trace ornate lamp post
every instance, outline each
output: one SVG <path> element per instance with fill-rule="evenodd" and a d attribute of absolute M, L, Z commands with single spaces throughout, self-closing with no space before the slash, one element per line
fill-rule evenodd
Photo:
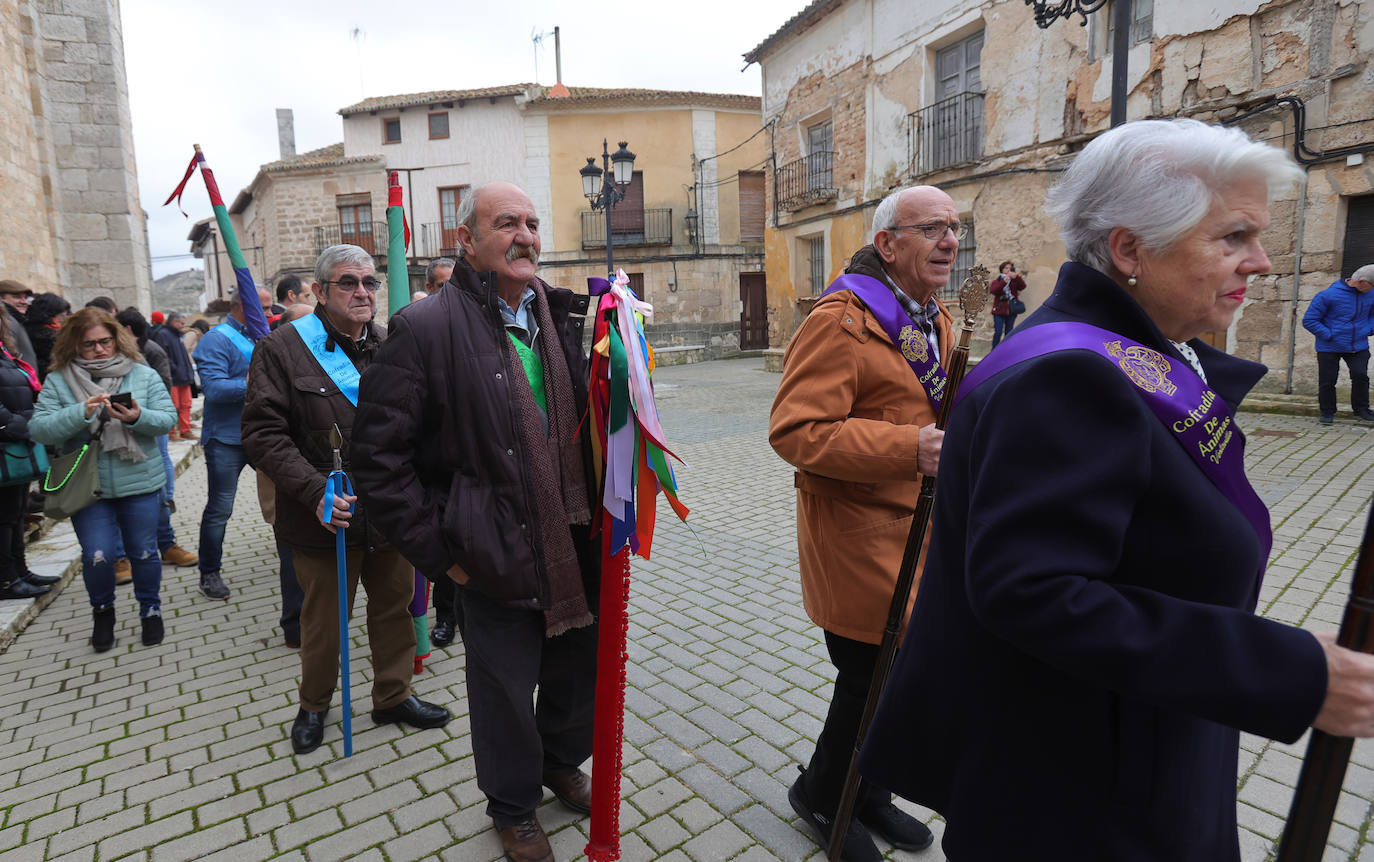
<path fill-rule="evenodd" d="M 1113 11 L 1113 41 L 1111 111 L 1111 126 L 1115 127 L 1125 122 L 1128 57 L 1132 16 L 1132 0 L 1115 0 Z M 1108 0 L 1025 0 L 1025 4 L 1033 8 L 1036 25 L 1042 29 L 1047 29 L 1059 18 L 1070 19 L 1075 13 L 1082 18 L 1079 26 L 1087 26 L 1088 15 L 1105 6 Z"/>
<path fill-rule="evenodd" d="M 594 211 L 605 209 L 606 264 L 609 278 L 613 280 L 615 276 L 612 242 L 611 208 L 625 198 L 626 190 L 632 179 L 635 155 L 627 149 L 627 142 L 619 141 L 619 149 L 613 154 L 609 153 L 607 140 L 603 139 L 603 168 L 596 167 L 594 157 L 587 157 L 587 164 L 579 171 L 582 181 L 584 195 Z"/>

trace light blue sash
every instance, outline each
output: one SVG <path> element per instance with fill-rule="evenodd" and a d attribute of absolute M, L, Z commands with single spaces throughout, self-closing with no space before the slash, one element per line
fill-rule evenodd
<path fill-rule="evenodd" d="M 356 408 L 358 401 L 360 374 L 347 354 L 336 344 L 335 351 L 326 350 L 328 335 L 318 315 L 310 314 L 291 322 L 303 342 L 321 368 Z"/>
<path fill-rule="evenodd" d="M 219 332 L 235 345 L 246 358 L 250 360 L 254 349 L 254 343 L 226 321 L 214 327 L 211 331 Z"/>

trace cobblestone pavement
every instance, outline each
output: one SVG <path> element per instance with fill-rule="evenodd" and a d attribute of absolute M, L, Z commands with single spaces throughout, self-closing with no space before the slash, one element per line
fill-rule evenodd
<path fill-rule="evenodd" d="M 245 472 L 227 544 L 228 603 L 202 598 L 193 569 L 165 570 L 163 592 L 169 637 L 157 648 L 139 646 L 132 596 L 121 587 L 117 646 L 106 655 L 90 652 L 90 612 L 80 581 L 69 584 L 0 658 L 0 861 L 228 859 L 495 860 L 501 855 L 474 778 L 464 691 L 462 643 L 436 653 L 414 684 L 418 695 L 450 706 L 456 719 L 440 731 L 374 727 L 368 715 L 371 671 L 361 624 L 352 628 L 355 756 L 344 759 L 337 698 L 321 751 L 294 757 L 286 733 L 296 710 L 297 655 L 280 642 L 275 549 L 258 513 L 251 474 Z M 622 823 L 624 860 L 818 860 L 824 857 L 788 807 L 785 790 L 810 752 L 828 701 L 831 674 L 819 633 L 800 608 L 790 470 L 766 445 L 766 415 L 778 380 L 755 359 L 661 369 L 656 378 L 669 439 L 692 467 L 680 473 L 684 499 L 693 509 L 690 530 L 661 510 L 654 558 L 634 563 Z M 1308 418 L 1245 413 L 1252 475 L 1273 512 L 1277 540 L 1261 610 L 1273 618 L 1329 630 L 1339 622 L 1374 477 L 1374 430 L 1345 420 L 1326 430 Z M 1239 773 L 1241 840 L 1246 861 L 1266 859 L 1282 824 L 1304 749 L 1246 736 Z M 1368 838 L 1374 794 L 1374 746 L 1357 744 L 1326 859 L 1374 860 L 1374 838 Z M 550 799 L 539 811 L 561 861 L 581 857 L 586 825 Z M 178 536 L 192 547 L 203 499 L 204 465 L 197 459 L 179 481 Z M 938 848 L 913 855 L 882 846 L 892 860 L 943 860 Z M 929 810 L 913 809 L 938 833 L 943 825 Z"/>

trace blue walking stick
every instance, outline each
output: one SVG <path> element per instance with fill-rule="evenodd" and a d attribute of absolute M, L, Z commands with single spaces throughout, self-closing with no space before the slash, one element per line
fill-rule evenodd
<path fill-rule="evenodd" d="M 351 723 L 351 703 L 348 631 L 349 604 L 348 598 L 346 543 L 346 526 L 340 524 L 336 529 L 336 555 L 338 586 L 339 634 L 342 692 L 343 726 L 345 757 L 351 757 L 353 746 Z M 342 433 L 336 423 L 331 433 L 331 442 L 333 449 L 333 469 L 327 478 L 323 507 L 324 521 L 327 525 L 332 520 L 335 495 L 353 496 L 353 489 L 349 479 L 342 469 L 341 449 L 343 444 Z"/>

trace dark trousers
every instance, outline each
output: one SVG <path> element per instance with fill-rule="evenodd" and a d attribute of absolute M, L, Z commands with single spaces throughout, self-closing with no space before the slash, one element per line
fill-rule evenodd
<path fill-rule="evenodd" d="M 835 686 L 828 712 L 813 755 L 803 778 L 803 794 L 817 813 L 832 817 L 838 808 L 879 652 L 879 646 L 846 638 L 826 631 L 825 640 L 831 659 L 837 670 Z M 863 781 L 854 808 L 859 812 L 890 802 L 891 795 Z"/>
<path fill-rule="evenodd" d="M 219 572 L 222 564 L 223 546 L 227 523 L 232 515 L 240 474 L 247 462 L 244 446 L 227 444 L 214 440 L 205 440 L 203 446 L 207 475 L 207 501 L 201 520 L 199 536 L 199 571 L 203 574 Z"/>
<path fill-rule="evenodd" d="M 366 609 L 367 633 L 373 669 L 372 701 L 374 710 L 392 707 L 409 697 L 416 642 L 409 606 L 413 593 L 413 569 L 393 547 L 371 552 L 360 548 L 347 551 L 348 606 L 351 611 L 360 580 L 367 594 Z M 340 671 L 337 561 L 334 553 L 293 549 L 294 568 L 304 596 L 301 614 L 301 660 L 300 708 L 319 713 L 329 707 Z"/>
<path fill-rule="evenodd" d="M 456 583 L 445 575 L 433 581 L 432 596 L 432 602 L 435 609 L 436 624 L 445 621 L 456 626 L 459 618 L 459 607 L 458 588 Z"/>
<path fill-rule="evenodd" d="M 1013 314 L 1001 315 L 993 314 L 993 320 L 994 324 L 992 344 L 995 348 L 1004 336 L 1009 336 L 1014 328 L 1015 322 L 1018 315 Z"/>
<path fill-rule="evenodd" d="M 27 573 L 24 537 L 23 520 L 28 500 L 29 483 L 0 487 L 0 586 L 7 586 L 25 577 Z"/>
<path fill-rule="evenodd" d="M 282 606 L 280 625 L 284 639 L 299 643 L 301 639 L 301 611 L 304 598 L 304 593 L 298 581 L 294 565 L 293 553 L 287 543 L 278 538 L 276 544 L 279 557 L 279 578 Z"/>
<path fill-rule="evenodd" d="M 578 768 L 592 753 L 597 628 L 594 624 L 547 639 L 543 612 L 508 608 L 489 600 L 474 589 L 459 587 L 459 623 L 464 641 L 472 743 L 479 787 L 488 798 L 487 812 L 499 830 L 530 818 L 543 798 L 542 774 L 566 773 Z"/>
<path fill-rule="evenodd" d="M 1318 352 L 1318 397 L 1320 413 L 1325 416 L 1334 416 L 1336 409 L 1336 395 L 1335 388 L 1341 360 L 1345 362 L 1351 378 L 1350 404 L 1352 411 L 1358 414 L 1370 408 L 1368 367 L 1371 352 L 1367 349 L 1362 351 L 1348 353 L 1332 352 Z"/>

